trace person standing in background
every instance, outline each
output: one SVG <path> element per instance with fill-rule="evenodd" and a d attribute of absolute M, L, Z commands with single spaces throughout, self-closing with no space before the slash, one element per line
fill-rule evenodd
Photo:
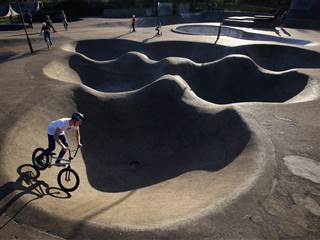
<path fill-rule="evenodd" d="M 137 31 L 135 29 L 136 20 L 135 15 L 132 15 L 131 26 L 131 31 L 133 32 Z"/>
<path fill-rule="evenodd" d="M 24 16 L 23 15 L 24 19 L 24 20 L 27 24 L 28 22 L 28 27 L 32 29 L 33 29 L 32 18 L 32 13 L 31 15 L 30 11 L 26 10 Z"/>
<path fill-rule="evenodd" d="M 66 15 L 64 11 L 65 10 L 61 10 L 60 16 L 61 18 L 61 20 L 65 29 L 66 32 L 68 28 L 68 24 Z"/>

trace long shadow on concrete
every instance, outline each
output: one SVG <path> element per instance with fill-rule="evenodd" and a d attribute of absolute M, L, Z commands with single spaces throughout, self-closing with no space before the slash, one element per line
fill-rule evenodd
<path fill-rule="evenodd" d="M 37 179 L 39 177 L 39 173 L 32 165 L 28 164 L 24 164 L 17 168 L 18 178 L 14 181 L 8 182 L 1 186 L 0 187 L 0 214 L 7 213 L 9 208 L 14 207 L 16 209 L 15 212 L 8 221 L 4 223 L 0 226 L 0 230 L 2 229 L 22 211 L 26 207 L 31 203 L 46 196 L 50 196 L 56 198 L 69 198 L 72 196 L 70 194 L 61 190 L 57 188 L 51 187 L 45 182 L 41 180 Z M 18 200 L 27 195 L 32 196 L 32 198 L 24 203 L 22 206 L 14 206 L 18 201 Z"/>

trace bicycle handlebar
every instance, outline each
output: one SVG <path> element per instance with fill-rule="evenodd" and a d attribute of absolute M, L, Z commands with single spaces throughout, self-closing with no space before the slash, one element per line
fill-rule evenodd
<path fill-rule="evenodd" d="M 72 159 L 76 157 L 74 156 L 76 156 L 79 149 L 80 148 L 79 145 L 78 145 L 73 156 L 71 156 L 71 149 L 67 148 L 69 149 L 67 149 L 69 154 L 69 159 L 71 159 L 72 157 Z"/>

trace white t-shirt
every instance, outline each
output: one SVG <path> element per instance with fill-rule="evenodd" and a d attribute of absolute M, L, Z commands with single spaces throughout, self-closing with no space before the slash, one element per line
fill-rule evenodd
<path fill-rule="evenodd" d="M 63 118 L 56 120 L 49 123 L 48 128 L 48 134 L 50 135 L 54 135 L 56 131 L 57 127 L 60 130 L 59 135 L 62 135 L 66 132 L 64 131 L 72 128 L 72 129 L 76 130 L 80 127 L 76 126 L 70 126 L 69 124 L 69 120 L 70 122 L 71 118 Z"/>

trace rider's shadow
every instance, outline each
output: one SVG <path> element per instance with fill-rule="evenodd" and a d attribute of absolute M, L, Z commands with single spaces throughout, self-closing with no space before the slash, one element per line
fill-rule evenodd
<path fill-rule="evenodd" d="M 0 225 L 0 230 L 6 225 L 19 213 L 30 203 L 45 196 L 49 196 L 57 198 L 70 198 L 71 196 L 70 194 L 58 188 L 51 187 L 44 181 L 38 179 L 39 175 L 40 175 L 39 171 L 35 169 L 33 165 L 29 164 L 25 164 L 18 167 L 17 171 L 19 175 L 15 182 L 9 182 L 0 187 L 0 216 L 4 213 L 19 199 L 23 196 L 28 194 L 34 196 L 32 199 L 24 203 L 23 206 L 18 208 L 17 212 L 12 216 L 10 220 L 1 226 Z M 9 195 L 13 195 L 12 197 Z M 13 193 L 18 192 L 15 194 Z"/>

